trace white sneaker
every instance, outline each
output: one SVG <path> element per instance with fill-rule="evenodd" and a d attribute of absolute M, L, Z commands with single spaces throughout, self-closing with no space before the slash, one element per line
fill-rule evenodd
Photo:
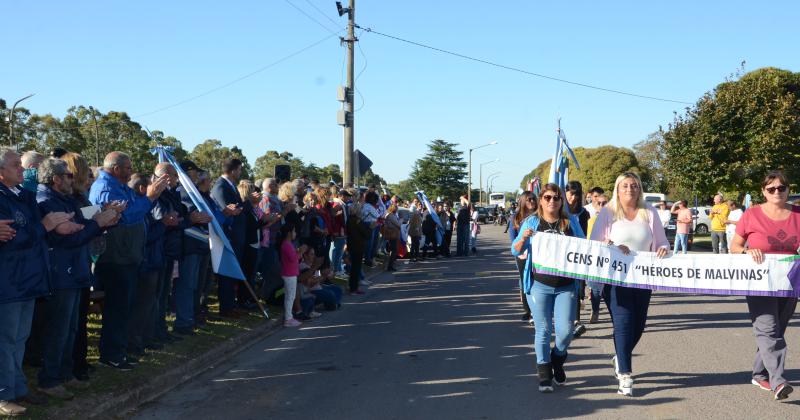
<path fill-rule="evenodd" d="M 322 313 L 316 312 L 317 311 L 312 311 L 309 315 L 310 318 L 317 318 L 322 316 Z"/>
<path fill-rule="evenodd" d="M 612 363 L 614 367 L 614 374 L 615 378 L 620 379 L 621 374 L 620 376 L 619 368 L 617 360 L 617 356 L 615 355 L 612 359 Z"/>
<path fill-rule="evenodd" d="M 359 284 L 362 286 L 369 286 L 373 284 L 369 281 L 367 280 L 361 280 Z"/>
<path fill-rule="evenodd" d="M 284 325 L 286 327 L 297 327 L 301 325 L 301 322 L 293 318 L 287 320 L 285 320 Z"/>
<path fill-rule="evenodd" d="M 633 385 L 634 381 L 630 374 L 622 374 L 618 376 L 619 378 L 619 383 L 618 394 L 631 397 L 633 396 Z"/>

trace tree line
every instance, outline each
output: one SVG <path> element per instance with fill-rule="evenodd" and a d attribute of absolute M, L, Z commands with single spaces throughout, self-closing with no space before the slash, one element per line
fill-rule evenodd
<path fill-rule="evenodd" d="M 312 162 L 307 162 L 287 151 L 281 152 L 269 150 L 255 160 L 252 166 L 239 146 L 226 147 L 220 139 L 206 139 L 189 151 L 184 149 L 181 141 L 158 130 L 149 131 L 125 112 L 113 111 L 103 113 L 93 108 L 80 105 L 69 108 L 64 118 L 57 118 L 50 114 L 38 115 L 23 107 L 17 107 L 13 114 L 14 134 L 13 145 L 20 151 L 35 150 L 45 154 L 57 147 L 80 153 L 94 166 L 100 166 L 105 155 L 112 151 L 123 151 L 131 156 L 134 171 L 148 173 L 156 165 L 157 157 L 149 152 L 157 144 L 171 147 L 177 160 L 189 159 L 215 177 L 221 175 L 221 163 L 228 158 L 239 158 L 243 163 L 243 179 L 261 179 L 274 176 L 274 167 L 279 164 L 290 165 L 293 178 L 302 175 L 325 182 L 332 180 L 338 183 L 342 182 L 342 174 L 338 163 L 321 167 Z M 6 101 L 0 98 L 0 144 L 11 145 L 9 124 L 12 120 Z M 370 170 L 358 180 L 363 184 L 386 184 L 385 180 Z"/>

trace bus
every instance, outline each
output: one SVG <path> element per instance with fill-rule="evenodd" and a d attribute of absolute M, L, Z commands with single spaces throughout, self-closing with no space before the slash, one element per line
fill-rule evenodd
<path fill-rule="evenodd" d="M 500 207 L 505 207 L 505 194 L 503 193 L 491 193 L 493 194 L 489 194 L 489 199 L 488 204 L 491 208 L 493 206 Z"/>

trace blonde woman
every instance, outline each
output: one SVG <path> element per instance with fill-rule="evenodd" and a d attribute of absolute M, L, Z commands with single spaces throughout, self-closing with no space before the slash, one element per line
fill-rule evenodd
<path fill-rule="evenodd" d="M 660 259 L 666 256 L 670 249 L 663 226 L 656 210 L 644 201 L 641 178 L 635 173 L 628 172 L 617 177 L 610 202 L 598 212 L 597 219 L 592 227 L 591 239 L 604 242 L 608 245 L 617 246 L 625 255 L 633 251 L 646 251 L 655 252 Z M 619 382 L 618 393 L 627 396 L 633 396 L 632 362 L 632 354 L 644 331 L 652 291 L 647 289 L 605 285 L 604 290 L 604 297 L 612 318 L 614 339 L 616 354 L 613 359 L 616 376 Z"/>

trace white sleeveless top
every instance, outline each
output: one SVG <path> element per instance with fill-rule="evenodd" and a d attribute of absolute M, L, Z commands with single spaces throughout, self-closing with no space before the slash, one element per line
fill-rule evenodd
<path fill-rule="evenodd" d="M 649 223 L 637 216 L 634 221 L 630 221 L 624 218 L 614 222 L 611 227 L 609 238 L 615 245 L 624 245 L 633 251 L 650 251 L 653 240 L 653 235 Z"/>

